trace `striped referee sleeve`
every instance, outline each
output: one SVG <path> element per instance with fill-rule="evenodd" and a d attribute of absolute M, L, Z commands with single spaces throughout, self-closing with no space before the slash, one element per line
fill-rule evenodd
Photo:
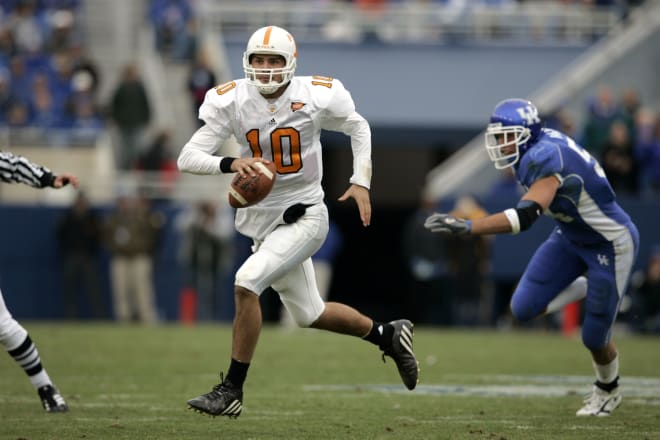
<path fill-rule="evenodd" d="M 52 172 L 47 168 L 29 161 L 27 158 L 15 155 L 9 152 L 0 151 L 0 180 L 9 183 L 23 183 L 36 188 L 41 188 L 51 186 L 55 178 Z"/>

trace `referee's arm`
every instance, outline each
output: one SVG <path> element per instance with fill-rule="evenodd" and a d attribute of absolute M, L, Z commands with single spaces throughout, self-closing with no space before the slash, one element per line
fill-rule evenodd
<path fill-rule="evenodd" d="M 47 187 L 60 188 L 70 183 L 75 187 L 78 187 L 78 178 L 72 174 L 64 173 L 57 175 L 47 168 L 32 162 L 25 157 L 14 155 L 13 153 L 0 151 L 0 180 L 9 183 L 22 183 L 37 188 L 43 188 Z"/>

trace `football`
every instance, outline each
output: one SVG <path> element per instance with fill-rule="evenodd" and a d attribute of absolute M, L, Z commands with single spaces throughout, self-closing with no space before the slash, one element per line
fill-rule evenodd
<path fill-rule="evenodd" d="M 261 172 L 254 177 L 248 176 L 243 177 L 237 173 L 231 182 L 228 196 L 230 205 L 235 208 L 242 208 L 254 205 L 264 199 L 270 192 L 276 180 L 276 168 L 274 162 L 265 163 L 257 162 L 256 166 Z"/>

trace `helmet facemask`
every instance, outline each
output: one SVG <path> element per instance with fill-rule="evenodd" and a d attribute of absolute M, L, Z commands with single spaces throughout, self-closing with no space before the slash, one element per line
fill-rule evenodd
<path fill-rule="evenodd" d="M 512 166 L 518 162 L 521 154 L 521 149 L 530 138 L 530 131 L 527 127 L 521 126 L 505 126 L 498 122 L 489 124 L 485 134 L 485 143 L 488 154 L 496 169 L 504 169 Z"/>
<path fill-rule="evenodd" d="M 248 42 L 247 48 L 243 56 L 243 66 L 247 82 L 257 88 L 261 94 L 268 95 L 275 93 L 279 88 L 285 85 L 293 78 L 296 66 L 297 51 L 295 43 L 292 36 L 285 30 L 275 26 L 269 26 L 258 30 L 253 34 Z M 284 67 L 275 69 L 271 69 L 255 68 L 250 64 L 254 55 L 272 56 L 273 55 L 281 56 L 284 60 Z M 269 79 L 265 83 L 263 79 Z"/>

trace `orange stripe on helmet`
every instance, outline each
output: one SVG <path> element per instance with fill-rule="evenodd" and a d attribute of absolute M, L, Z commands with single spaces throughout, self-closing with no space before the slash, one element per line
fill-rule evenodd
<path fill-rule="evenodd" d="M 266 31 L 264 37 L 263 41 L 263 45 L 266 46 L 269 44 L 270 37 L 272 30 L 272 26 L 269 26 Z"/>

